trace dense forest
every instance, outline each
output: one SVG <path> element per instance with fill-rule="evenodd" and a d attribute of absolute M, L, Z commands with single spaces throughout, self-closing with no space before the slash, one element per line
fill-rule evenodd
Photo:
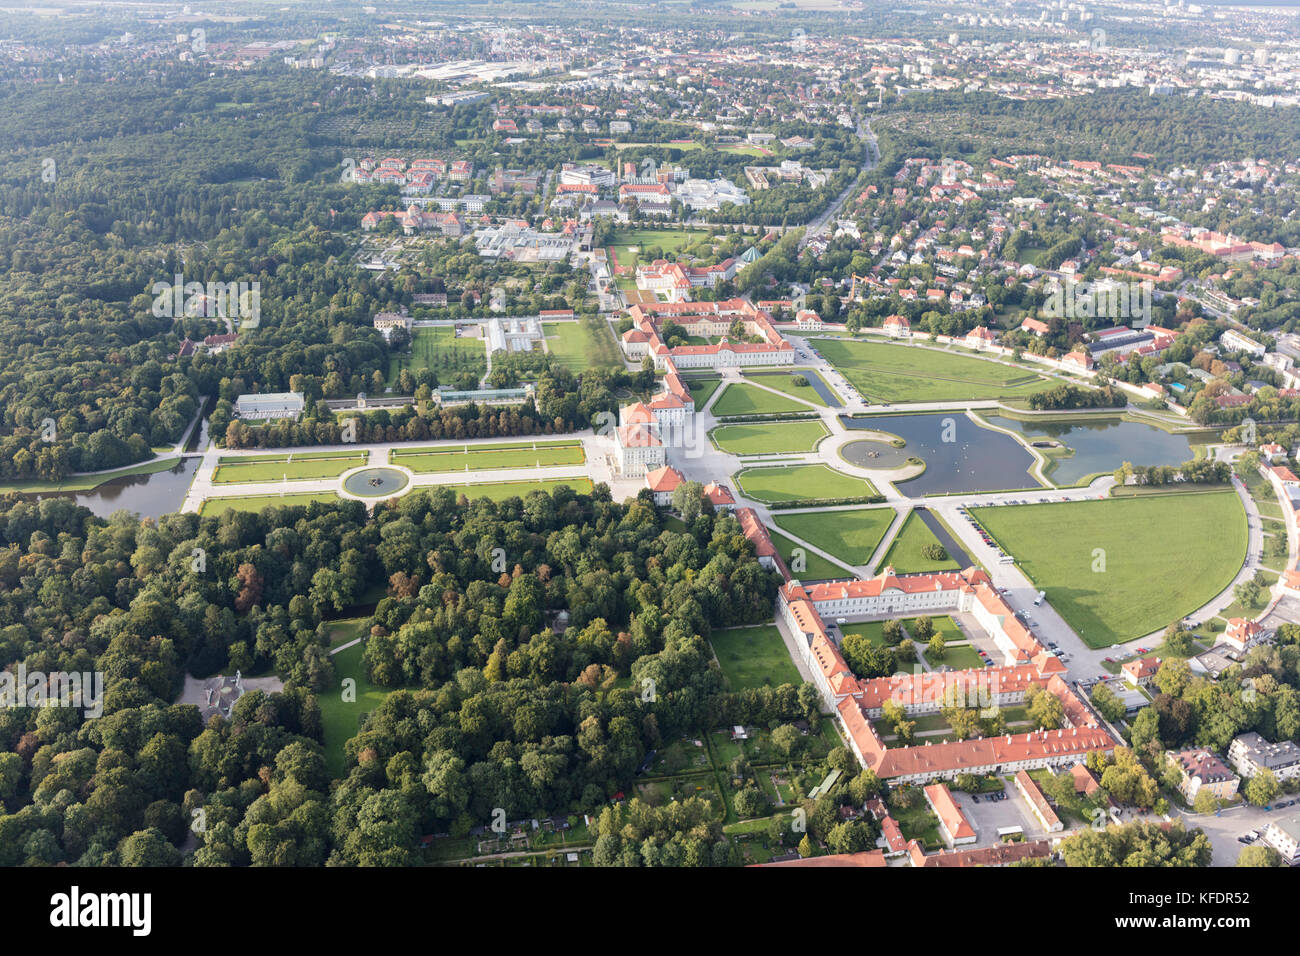
<path fill-rule="evenodd" d="M 357 502 L 200 517 L 189 513 L 142 523 L 123 513 L 106 522 L 65 500 L 0 500 L 0 667 L 21 664 L 31 673 L 102 671 L 106 682 L 103 716 L 92 720 L 70 707 L 0 709 L 0 865 L 176 862 L 196 809 L 206 818 L 193 864 L 410 863 L 417 835 L 486 825 L 495 807 L 517 816 L 597 811 L 660 742 L 723 725 L 816 718 L 818 698 L 811 685 L 728 692 L 705 641 L 713 628 L 769 621 L 777 578 L 759 565 L 733 516 L 705 512 L 685 531 L 671 531 L 646 497 L 617 505 L 602 485 L 591 495 L 531 493 L 526 499 L 465 502 L 446 489 L 376 506 L 373 517 Z M 327 646 L 328 619 L 362 603 L 376 587 L 383 594 L 372 612 L 364 658 L 371 681 L 394 690 L 346 747 L 346 774 L 332 782 L 323 757 L 320 694 L 339 693 Z M 199 677 L 241 668 L 248 674 L 272 671 L 286 682 L 283 693 L 247 692 L 230 714 L 201 723 L 197 707 L 175 704 L 186 673 Z M 728 862 L 728 852 L 704 847 L 701 862 Z M 492 570 L 504 552 L 509 571 Z"/>

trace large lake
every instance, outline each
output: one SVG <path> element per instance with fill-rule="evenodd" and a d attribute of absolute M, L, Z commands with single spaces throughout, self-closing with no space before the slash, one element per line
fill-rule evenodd
<path fill-rule="evenodd" d="M 1057 459 L 1057 465 L 1047 474 L 1054 483 L 1062 485 L 1073 484 L 1092 474 L 1113 471 L 1126 461 L 1139 466 L 1179 465 L 1195 457 L 1187 435 L 1171 434 L 1153 426 L 1139 422 L 1116 419 L 1078 421 L 1025 421 L 991 414 L 986 416 L 990 423 L 1015 431 L 1029 442 L 1053 439 L 1074 450 L 1074 455 Z"/>

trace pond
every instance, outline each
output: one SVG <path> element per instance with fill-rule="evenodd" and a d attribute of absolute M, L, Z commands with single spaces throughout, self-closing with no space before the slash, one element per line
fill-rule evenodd
<path fill-rule="evenodd" d="M 408 476 L 401 471 L 391 468 L 377 467 L 362 470 L 350 475 L 344 482 L 344 489 L 353 495 L 369 497 L 380 497 L 396 493 L 408 484 Z"/>
<path fill-rule="evenodd" d="M 127 476 L 110 480 L 89 491 L 36 493 L 21 496 L 28 500 L 38 501 L 47 497 L 69 498 L 101 517 L 108 517 L 115 512 L 124 509 L 135 512 L 144 517 L 156 518 L 178 511 L 183 503 L 201 458 L 197 456 L 179 460 L 172 469 L 151 474 Z"/>
<path fill-rule="evenodd" d="M 928 494 L 965 493 L 1038 488 L 1042 486 L 1028 474 L 1034 460 L 1032 454 L 1013 437 L 977 425 L 963 413 L 880 415 L 854 418 L 839 416 L 846 428 L 877 430 L 897 435 L 907 443 L 903 449 L 895 449 L 904 457 L 918 457 L 926 462 L 926 471 L 915 478 L 895 483 L 901 493 L 915 498 Z M 875 465 L 859 461 L 864 467 L 883 467 L 877 458 Z M 890 447 L 876 443 L 862 443 L 875 445 L 879 449 Z"/>
<path fill-rule="evenodd" d="M 1047 472 L 1050 480 L 1059 485 L 1075 484 L 1090 475 L 1113 471 L 1126 461 L 1139 466 L 1178 465 L 1195 457 L 1190 439 L 1185 435 L 1172 434 L 1142 422 L 1118 419 L 1086 420 L 1025 421 L 992 414 L 987 416 L 990 423 L 1015 431 L 1029 442 L 1055 440 L 1072 449 L 1073 455 L 1057 459 L 1054 467 Z"/>

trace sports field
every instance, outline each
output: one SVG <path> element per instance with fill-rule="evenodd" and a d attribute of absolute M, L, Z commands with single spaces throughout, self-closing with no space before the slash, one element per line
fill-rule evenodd
<path fill-rule="evenodd" d="M 813 451 L 820 440 L 829 433 L 820 421 L 807 421 L 726 425 L 717 427 L 711 434 L 715 443 L 721 450 L 737 455 L 751 455 Z"/>
<path fill-rule="evenodd" d="M 774 520 L 781 529 L 806 541 L 840 560 L 856 566 L 866 565 L 896 516 L 892 508 L 873 508 L 869 509 L 834 510 L 793 514 L 774 514 Z"/>
<path fill-rule="evenodd" d="M 916 513 L 909 513 L 901 529 L 894 539 L 881 563 L 881 567 L 892 566 L 898 574 L 927 573 L 960 569 L 959 563 L 951 557 L 938 561 L 926 557 L 922 550 L 928 545 L 939 545 L 939 541 Z"/>
<path fill-rule="evenodd" d="M 714 631 L 710 640 L 722 670 L 730 685 L 732 691 L 769 686 L 773 687 L 788 683 L 798 686 L 803 682 L 776 625 L 755 626 Z"/>
<path fill-rule="evenodd" d="M 480 376 L 486 371 L 485 342 L 479 337 L 456 337 L 454 327 L 439 327 L 412 328 L 412 342 L 409 354 L 393 356 L 389 361 L 388 384 L 393 387 L 401 370 L 405 367 L 414 371 L 424 368 L 430 368 L 437 373 L 441 382 L 448 382 L 460 372 L 471 371 Z"/>
<path fill-rule="evenodd" d="M 548 351 L 559 363 L 572 371 L 577 372 L 596 367 L 617 367 L 622 365 L 621 353 L 609 324 L 603 319 L 589 320 L 584 319 L 572 322 L 545 323 L 543 327 Z"/>
<path fill-rule="evenodd" d="M 811 411 L 807 405 L 773 393 L 747 383 L 734 383 L 728 385 L 711 410 L 714 415 L 720 417 L 740 415 L 769 414 L 779 414 Z"/>
<path fill-rule="evenodd" d="M 1246 557 L 1247 533 L 1244 510 L 1234 490 L 1219 492 L 1149 496 L 972 509 L 972 514 L 1005 550 L 1014 555 L 1021 570 L 1047 595 L 1047 599 L 1090 646 L 1100 648 L 1153 633 L 1196 610 L 1229 586 Z"/>
<path fill-rule="evenodd" d="M 564 440 L 548 441 L 479 445 L 424 447 L 393 449 L 390 453 L 390 462 L 407 468 L 416 473 L 439 473 L 581 464 L 586 458 L 581 442 Z"/>
<path fill-rule="evenodd" d="M 980 399 L 1019 398 L 1054 387 L 1057 383 L 1030 370 L 1010 366 L 989 360 L 922 347 L 847 340 L 818 340 L 818 349 L 868 400 L 890 402 L 956 401 Z"/>
<path fill-rule="evenodd" d="M 351 469 L 366 464 L 369 455 L 365 452 L 345 453 L 340 451 L 274 455 L 220 457 L 212 478 L 212 484 L 223 484 L 319 478 L 333 477 Z"/>
<path fill-rule="evenodd" d="M 769 535 L 779 554 L 793 576 L 803 581 L 813 581 L 831 579 L 844 579 L 852 576 L 850 571 L 831 562 L 782 534 L 778 530 L 768 527 Z M 796 548 L 800 552 L 801 562 L 795 554 Z"/>
<path fill-rule="evenodd" d="M 860 497 L 874 495 L 878 492 L 868 481 L 847 475 L 822 464 L 803 464 L 784 466 L 773 466 L 745 469 L 737 474 L 736 479 L 745 495 L 758 501 L 773 502 Z"/>

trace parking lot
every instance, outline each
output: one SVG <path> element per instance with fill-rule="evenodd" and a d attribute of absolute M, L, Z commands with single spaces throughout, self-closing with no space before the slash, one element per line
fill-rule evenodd
<path fill-rule="evenodd" d="M 953 797 L 976 830 L 978 846 L 994 845 L 1000 842 L 997 832 L 999 828 L 1017 826 L 1022 827 L 1027 840 L 1043 839 L 1050 836 L 1029 810 L 1013 784 L 1007 782 L 1003 791 L 994 794 L 973 794 L 953 792 Z"/>

